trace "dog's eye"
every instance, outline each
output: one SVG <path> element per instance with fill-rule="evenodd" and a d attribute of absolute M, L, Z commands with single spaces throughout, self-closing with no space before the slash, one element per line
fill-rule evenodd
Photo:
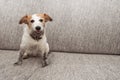
<path fill-rule="evenodd" d="M 43 22 L 43 19 L 38 20 L 41 22 Z"/>
<path fill-rule="evenodd" d="M 31 23 L 35 22 L 33 21 L 35 20 L 31 20 Z"/>

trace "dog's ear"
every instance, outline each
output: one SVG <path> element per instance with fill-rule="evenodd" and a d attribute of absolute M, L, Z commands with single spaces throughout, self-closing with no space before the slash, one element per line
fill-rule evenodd
<path fill-rule="evenodd" d="M 23 16 L 20 20 L 19 23 L 20 24 L 24 24 L 22 23 L 28 24 L 28 15 Z"/>
<path fill-rule="evenodd" d="M 54 20 L 48 15 L 44 13 L 45 22 L 50 21 Z"/>

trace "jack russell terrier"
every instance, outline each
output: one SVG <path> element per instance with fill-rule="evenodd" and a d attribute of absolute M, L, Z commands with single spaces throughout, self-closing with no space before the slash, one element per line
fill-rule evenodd
<path fill-rule="evenodd" d="M 18 65 L 22 64 L 22 62 L 24 58 L 28 58 L 30 56 L 36 56 L 40 57 L 40 60 L 42 64 L 42 67 L 44 67 L 48 65 L 46 59 L 47 61 L 47 59 L 49 52 L 49 44 L 47 43 L 47 39 L 45 33 L 45 23 L 49 21 L 52 21 L 52 18 L 46 14 L 35 14 L 31 15 L 27 15 L 23 16 L 19 22 L 19 24 L 23 24 L 23 23 L 27 25 L 24 28 L 24 32 L 22 38 L 21 44 L 20 47 L 20 51 L 18 60 L 15 64 L 14 62 L 14 65 Z"/>

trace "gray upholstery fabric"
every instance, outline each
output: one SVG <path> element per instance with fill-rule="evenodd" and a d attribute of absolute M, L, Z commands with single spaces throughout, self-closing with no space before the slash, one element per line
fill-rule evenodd
<path fill-rule="evenodd" d="M 48 41 L 50 45 L 51 50 L 58 51 L 80 52 L 103 53 L 110 53 L 108 54 L 114 53 L 119 54 L 120 50 L 120 0 L 51 0 L 4 0 L 0 0 L 0 48 L 3 49 L 18 49 L 19 47 L 20 42 L 22 34 L 22 26 L 18 25 L 19 19 L 23 16 L 27 14 L 40 13 L 46 13 L 50 15 L 53 19 L 53 22 L 47 24 L 47 31 Z"/>
<path fill-rule="evenodd" d="M 49 59 L 50 65 L 44 68 L 41 68 L 40 62 L 39 59 L 33 58 L 25 60 L 24 59 L 23 65 L 19 66 L 13 66 L 13 63 L 17 60 L 18 54 L 15 54 L 19 52 L 17 51 L 1 51 L 0 49 L 0 80 L 119 80 L 120 78 L 120 56 L 108 55 L 100 55 L 82 54 L 72 54 L 66 53 L 54 52 L 50 55 Z"/>

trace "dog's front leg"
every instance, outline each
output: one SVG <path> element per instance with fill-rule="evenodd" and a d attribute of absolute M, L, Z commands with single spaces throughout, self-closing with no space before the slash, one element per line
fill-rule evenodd
<path fill-rule="evenodd" d="M 43 58 L 44 63 L 43 66 L 44 67 L 48 65 L 47 61 L 48 57 L 48 54 L 46 53 L 44 53 Z"/>
<path fill-rule="evenodd" d="M 43 55 L 42 58 L 43 60 L 42 67 L 44 67 L 48 65 L 48 60 L 47 62 L 48 56 L 49 56 L 51 52 L 49 50 L 48 54 L 46 51 Z"/>
<path fill-rule="evenodd" d="M 39 55 L 40 59 L 42 66 L 42 67 L 46 67 L 48 65 L 47 60 L 46 53 L 42 54 L 44 55 L 40 54 Z"/>
<path fill-rule="evenodd" d="M 25 52 L 25 50 L 24 49 L 20 49 L 19 57 L 17 62 L 13 64 L 16 65 L 21 65 L 23 60 L 23 56 Z"/>

